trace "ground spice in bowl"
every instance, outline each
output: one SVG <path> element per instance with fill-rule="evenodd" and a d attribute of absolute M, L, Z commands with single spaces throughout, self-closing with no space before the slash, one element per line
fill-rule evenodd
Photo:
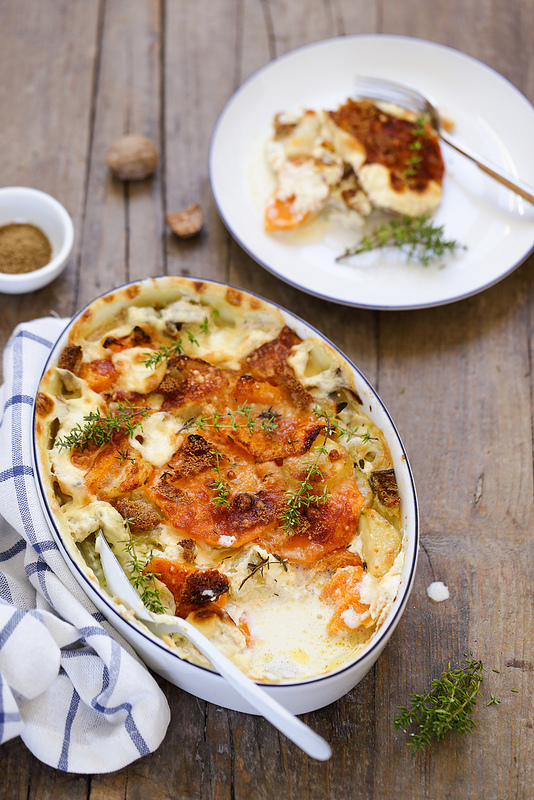
<path fill-rule="evenodd" d="M 52 254 L 52 247 L 47 237 L 39 227 L 26 223 L 11 223 L 0 227 L 0 272 L 11 274 L 19 274 L 33 271 L 44 266 L 50 262 Z"/>

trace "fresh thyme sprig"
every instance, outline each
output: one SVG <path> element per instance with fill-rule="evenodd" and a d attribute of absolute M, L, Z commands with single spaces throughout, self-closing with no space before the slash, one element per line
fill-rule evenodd
<path fill-rule="evenodd" d="M 371 436 L 369 427 L 362 434 L 356 427 L 356 429 L 349 426 L 345 427 L 341 426 L 337 420 L 335 414 L 327 412 L 317 405 L 313 408 L 313 412 L 319 419 L 323 418 L 327 421 L 330 431 L 338 435 L 339 438 L 346 438 L 347 442 L 354 438 L 359 438 L 363 444 L 375 438 Z"/>
<path fill-rule="evenodd" d="M 370 234 L 363 237 L 358 245 L 352 248 L 347 248 L 344 253 L 335 258 L 338 262 L 346 258 L 375 249 L 387 247 L 396 247 L 405 253 L 408 260 L 413 259 L 427 266 L 433 261 L 447 254 L 453 254 L 459 249 L 466 248 L 455 240 L 445 240 L 444 235 L 444 226 L 433 225 L 428 214 L 415 217 L 404 215 L 399 219 L 394 218 L 376 227 Z"/>
<path fill-rule="evenodd" d="M 209 484 L 211 488 L 216 492 L 213 501 L 217 507 L 225 506 L 229 506 L 230 504 L 228 497 L 230 493 L 230 489 L 227 483 L 222 478 L 220 463 L 220 454 L 214 451 L 216 462 L 215 466 L 212 468 L 216 475 L 216 480 Z"/>
<path fill-rule="evenodd" d="M 285 572 L 287 572 L 287 566 L 285 560 L 276 554 L 272 554 L 273 561 L 268 553 L 264 558 L 258 552 L 259 561 L 250 561 L 247 566 L 250 573 L 243 579 L 238 588 L 238 592 L 246 582 L 258 572 L 263 576 L 265 568 L 269 569 L 271 565 L 278 565 L 282 567 Z"/>
<path fill-rule="evenodd" d="M 297 491 L 285 491 L 285 506 L 279 518 L 282 528 L 290 535 L 294 535 L 298 530 L 302 522 L 302 511 L 310 507 L 326 503 L 330 496 L 326 483 L 321 494 L 314 493 L 313 478 L 323 479 L 323 475 L 318 465 L 320 456 L 328 454 L 325 445 L 330 434 L 330 425 L 328 421 L 326 426 L 322 433 L 324 437 L 323 443 L 315 446 L 315 455 L 312 461 L 308 461 L 304 465 L 307 469 L 305 476 L 300 482 Z"/>
<path fill-rule="evenodd" d="M 117 456 L 114 457 L 117 459 L 121 465 L 126 461 L 130 461 L 131 463 L 135 463 L 135 458 L 129 455 L 130 451 L 129 448 L 123 449 L 125 448 L 117 448 Z"/>
<path fill-rule="evenodd" d="M 180 338 L 169 347 L 163 346 L 152 352 L 143 353 L 146 358 L 140 362 L 149 369 L 156 369 L 160 364 L 176 355 L 183 354 L 184 350 L 182 342 Z"/>
<path fill-rule="evenodd" d="M 84 424 L 77 423 L 67 435 L 56 440 L 56 446 L 60 449 L 71 449 L 75 448 L 83 450 L 91 443 L 101 446 L 112 440 L 115 433 L 123 432 L 130 438 L 137 429 L 142 428 L 143 421 L 151 413 L 148 407 L 134 406 L 128 401 L 124 403 L 118 403 L 118 407 L 104 417 L 99 409 L 84 416 Z"/>
<path fill-rule="evenodd" d="M 184 349 L 182 339 L 179 339 L 169 347 L 162 345 L 154 351 L 144 353 L 145 359 L 140 362 L 149 369 L 154 369 L 164 362 L 176 355 L 180 355 L 184 353 Z M 184 332 L 190 343 L 200 347 L 198 340 L 191 331 L 185 330 Z M 209 320 L 206 316 L 200 326 L 201 333 L 209 334 Z"/>
<path fill-rule="evenodd" d="M 466 667 L 451 669 L 450 663 L 440 677 L 433 680 L 429 691 L 423 694 L 411 694 L 409 707 L 399 707 L 399 711 L 394 720 L 395 729 L 401 729 L 406 732 L 411 729 L 408 745 L 416 751 L 425 749 L 434 741 L 441 741 L 449 730 L 464 734 L 472 731 L 475 726 L 472 716 L 472 711 L 480 694 L 480 686 L 484 679 L 483 672 L 485 672 L 482 662 L 465 655 Z M 495 699 L 492 704 L 499 702 Z"/>
<path fill-rule="evenodd" d="M 258 426 L 258 420 L 260 420 L 259 427 L 272 436 L 278 427 L 277 419 L 280 415 L 271 408 L 267 411 L 262 412 L 255 418 L 251 406 L 245 401 L 235 412 L 229 409 L 225 412 L 216 412 L 210 416 L 202 415 L 193 418 L 186 423 L 187 427 L 191 427 L 195 426 L 203 432 L 206 427 L 210 427 L 221 433 L 224 430 L 236 431 L 240 428 L 246 428 L 250 434 L 254 433 Z"/>
<path fill-rule="evenodd" d="M 151 553 L 147 559 L 142 559 L 137 553 L 135 547 L 135 540 L 131 537 L 130 524 L 131 520 L 125 519 L 124 525 L 128 532 L 130 538 L 124 543 L 124 547 L 131 559 L 125 564 L 130 571 L 129 579 L 135 589 L 139 595 L 142 602 L 147 608 L 155 613 L 166 613 L 166 609 L 161 600 L 159 592 L 156 585 L 156 578 L 160 576 L 154 572 L 152 564 L 153 557 Z"/>
<path fill-rule="evenodd" d="M 412 151 L 413 155 L 406 159 L 405 163 L 404 176 L 409 182 L 411 177 L 416 175 L 423 160 L 421 152 L 423 148 L 423 140 L 429 137 L 426 128 L 426 123 L 428 118 L 427 114 L 422 113 L 416 118 L 412 132 L 413 140 L 408 144 L 408 148 Z"/>

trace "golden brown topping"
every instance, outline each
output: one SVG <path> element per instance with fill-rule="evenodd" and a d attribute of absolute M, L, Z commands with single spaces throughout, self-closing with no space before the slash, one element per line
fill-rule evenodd
<path fill-rule="evenodd" d="M 225 296 L 228 303 L 231 305 L 238 307 L 242 304 L 243 298 L 243 294 L 238 290 L 232 287 L 229 287 L 226 292 Z"/>
<path fill-rule="evenodd" d="M 296 407 L 300 409 L 306 409 L 314 400 L 313 396 L 308 392 L 292 373 L 288 372 L 283 372 L 277 377 L 280 383 L 287 388 Z"/>
<path fill-rule="evenodd" d="M 182 489 L 165 479 L 160 479 L 154 486 L 155 490 L 164 498 L 172 501 L 181 503 L 190 501 L 189 500 L 187 493 Z"/>
<path fill-rule="evenodd" d="M 161 522 L 161 518 L 158 512 L 148 503 L 142 500 L 130 500 L 122 499 L 117 501 L 113 504 L 124 520 L 128 520 L 129 526 L 132 531 L 145 531 L 152 530 Z"/>
<path fill-rule="evenodd" d="M 91 362 L 83 362 L 80 366 L 78 370 L 79 377 L 85 380 L 90 388 L 96 392 L 102 392 L 110 389 L 118 378 L 119 375 L 110 359 L 98 359 Z"/>
<path fill-rule="evenodd" d="M 136 449 L 130 448 L 127 452 L 127 457 L 122 457 L 119 451 L 127 449 L 127 436 L 122 440 L 116 440 L 106 445 L 96 452 L 80 453 L 73 451 L 71 457 L 74 462 L 83 463 L 84 459 L 92 460 L 92 464 L 85 475 L 85 484 L 88 490 L 101 500 L 114 501 L 118 497 L 126 494 L 140 487 L 147 479 L 153 471 L 152 466 L 144 460 L 140 453 Z"/>
<path fill-rule="evenodd" d="M 167 397 L 162 407 L 165 411 L 169 407 L 180 407 L 210 397 L 216 397 L 228 384 L 228 380 L 220 369 L 201 359 L 191 357 L 184 355 L 179 355 L 171 358 L 168 363 L 166 375 L 157 390 Z"/>
<path fill-rule="evenodd" d="M 245 357 L 242 363 L 242 368 L 253 376 L 264 380 L 268 378 L 284 372 L 290 371 L 290 367 L 287 363 L 287 359 L 293 346 L 299 344 L 302 340 L 295 332 L 287 326 L 284 326 L 276 338 L 266 343 Z"/>
<path fill-rule="evenodd" d="M 312 564 L 319 558 L 333 551 L 346 547 L 354 535 L 364 500 L 355 484 L 354 477 L 350 476 L 330 492 L 326 500 L 302 510 L 302 525 L 292 536 L 281 528 L 267 532 L 265 536 L 260 536 L 257 541 L 266 549 L 277 554 L 291 562 L 306 564 Z"/>
<path fill-rule="evenodd" d="M 167 587 L 174 597 L 176 604 L 176 615 L 184 618 L 196 608 L 206 606 L 212 603 L 222 602 L 223 596 L 229 589 L 229 583 L 226 577 L 214 569 L 203 570 L 162 557 L 154 556 L 151 561 L 151 569 Z"/>
<path fill-rule="evenodd" d="M 265 525 L 278 517 L 280 501 L 273 496 L 266 493 L 253 494 L 245 492 L 242 492 L 235 495 L 228 509 L 228 515 L 229 523 L 237 529 L 242 530 L 261 524 Z"/>
<path fill-rule="evenodd" d="M 60 368 L 69 370 L 75 374 L 81 362 L 83 354 L 81 345 L 67 345 L 63 350 L 58 361 L 58 367 Z"/>
<path fill-rule="evenodd" d="M 390 171 L 391 184 L 395 190 L 399 191 L 409 185 L 412 190 L 423 192 L 431 179 L 441 184 L 444 171 L 444 166 L 437 136 L 427 123 L 422 130 L 422 135 L 418 135 L 421 126 L 420 122 L 403 119 L 386 113 L 369 101 L 354 101 L 349 99 L 346 104 L 329 113 L 336 125 L 361 143 L 365 149 L 366 157 L 365 163 L 378 163 L 387 167 Z"/>
<path fill-rule="evenodd" d="M 197 550 L 197 546 L 195 541 L 191 539 L 185 539 L 179 542 L 179 544 L 182 548 L 184 560 L 189 564 L 193 564 L 195 562 Z"/>
<path fill-rule="evenodd" d="M 217 463 L 218 453 L 210 443 L 202 436 L 198 434 L 190 434 L 184 443 L 175 454 L 169 463 L 173 471 L 173 480 L 190 475 L 195 475 L 208 468 L 213 468 Z"/>
<path fill-rule="evenodd" d="M 135 326 L 130 334 L 119 339 L 112 337 L 107 337 L 102 344 L 103 348 L 118 352 L 132 347 L 147 346 L 151 341 L 151 336 L 139 326 Z"/>
<path fill-rule="evenodd" d="M 45 416 L 51 412 L 54 406 L 53 400 L 45 394 L 41 392 L 39 392 L 36 397 L 36 411 L 38 416 Z"/>
<path fill-rule="evenodd" d="M 229 580 L 215 569 L 197 570 L 189 574 L 185 581 L 181 594 L 181 598 L 182 602 L 194 605 L 203 605 L 213 601 L 229 590 Z"/>
<path fill-rule="evenodd" d="M 398 492 L 398 488 L 395 474 L 393 469 L 377 470 L 371 472 L 370 481 L 372 490 L 377 496 L 380 502 L 387 507 L 394 507 L 400 505 L 400 498 Z"/>

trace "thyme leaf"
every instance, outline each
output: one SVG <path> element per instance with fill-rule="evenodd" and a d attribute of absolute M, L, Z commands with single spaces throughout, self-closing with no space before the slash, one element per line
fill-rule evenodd
<path fill-rule="evenodd" d="M 413 155 L 409 156 L 405 161 L 405 168 L 403 174 L 408 183 L 410 183 L 410 178 L 414 177 L 418 172 L 423 160 L 421 152 L 423 148 L 423 142 L 428 136 L 426 125 L 428 118 L 428 114 L 422 113 L 415 120 L 412 132 L 413 140 L 408 144 L 408 148 L 412 151 Z"/>
<path fill-rule="evenodd" d="M 124 525 L 128 532 L 130 538 L 124 543 L 124 548 L 127 552 L 130 558 L 126 565 L 130 572 L 129 579 L 135 589 L 139 595 L 142 602 L 149 610 L 155 613 L 166 613 L 166 609 L 161 600 L 159 592 L 155 581 L 159 574 L 154 572 L 152 564 L 153 557 L 151 553 L 146 559 L 138 555 L 135 546 L 135 540 L 131 537 L 130 524 L 131 520 L 125 518 Z"/>
<path fill-rule="evenodd" d="M 246 428 L 251 436 L 259 427 L 272 437 L 279 426 L 276 418 L 282 416 L 270 407 L 267 411 L 261 412 L 256 418 L 251 407 L 246 401 L 234 411 L 227 409 L 225 413 L 217 412 L 210 416 L 202 415 L 192 418 L 185 423 L 181 430 L 196 426 L 199 430 L 204 431 L 206 427 L 211 427 L 219 433 L 225 430 L 236 431 L 241 428 Z"/>
<path fill-rule="evenodd" d="M 246 582 L 258 572 L 263 576 L 265 568 L 269 569 L 271 565 L 276 564 L 282 567 L 285 572 L 287 572 L 287 566 L 285 560 L 277 554 L 272 554 L 274 561 L 271 559 L 270 555 L 263 557 L 258 553 L 259 560 L 249 562 L 247 566 L 250 573 L 243 579 L 238 588 L 238 592 Z"/>
<path fill-rule="evenodd" d="M 227 483 L 223 481 L 220 464 L 220 453 L 213 451 L 216 461 L 216 465 L 212 468 L 216 475 L 216 480 L 209 484 L 210 488 L 214 489 L 215 495 L 213 501 L 217 507 L 225 506 L 229 506 L 230 504 L 228 497 L 230 493 L 230 489 Z"/>
<path fill-rule="evenodd" d="M 444 238 L 444 226 L 433 225 L 428 214 L 415 217 L 404 215 L 399 219 L 394 218 L 379 225 L 370 234 L 363 237 L 358 245 L 352 248 L 347 248 L 344 253 L 335 258 L 337 262 L 352 256 L 376 249 L 387 247 L 396 247 L 406 254 L 407 260 L 415 260 L 427 267 L 433 261 L 447 254 L 454 254 L 457 250 L 466 248 L 455 240 L 448 240 Z"/>
<path fill-rule="evenodd" d="M 134 406 L 128 401 L 124 403 L 118 403 L 117 408 L 104 417 L 98 408 L 96 412 L 91 412 L 83 417 L 84 424 L 77 423 L 66 436 L 58 438 L 55 443 L 59 449 L 71 449 L 75 448 L 83 450 L 91 443 L 101 446 L 112 440 L 115 434 L 123 432 L 130 438 L 139 427 L 142 431 L 143 420 L 150 414 L 150 408 L 139 406 Z"/>
<path fill-rule="evenodd" d="M 182 341 L 180 338 L 169 347 L 163 346 L 160 347 L 155 351 L 143 353 L 146 358 L 140 362 L 148 369 L 154 369 L 162 363 L 177 355 L 183 354 L 184 350 Z M 188 332 L 185 332 L 189 335 L 190 341 L 198 343 Z"/>
<path fill-rule="evenodd" d="M 314 449 L 315 453 L 313 460 L 305 462 L 306 472 L 305 476 L 300 482 L 296 491 L 285 491 L 285 506 L 279 518 L 282 528 L 291 536 L 297 532 L 302 523 L 302 511 L 312 506 L 317 506 L 328 501 L 330 494 L 326 483 L 321 494 L 314 493 L 313 477 L 321 481 L 324 477 L 318 465 L 320 456 L 327 453 L 325 446 L 331 431 L 329 420 L 322 432 L 324 439 L 322 444 L 316 445 Z"/>
<path fill-rule="evenodd" d="M 466 655 L 464 668 L 451 668 L 450 662 L 439 678 L 433 680 L 429 691 L 422 694 L 411 694 L 408 707 L 399 707 L 398 712 L 394 719 L 394 727 L 409 733 L 410 739 L 407 745 L 415 751 L 422 750 L 429 746 L 433 740 L 440 741 L 450 730 L 464 734 L 472 731 L 475 726 L 472 716 L 472 712 L 480 692 L 484 669 L 482 661 L 471 658 Z M 498 702 L 492 695 L 491 705 Z"/>
<path fill-rule="evenodd" d="M 346 438 L 347 442 L 354 438 L 360 438 L 363 444 L 371 440 L 376 439 L 376 437 L 372 437 L 368 426 L 366 431 L 360 432 L 359 428 L 354 428 L 349 426 L 345 427 L 339 424 L 334 414 L 324 410 L 319 406 L 315 405 L 312 412 L 320 419 L 325 418 L 331 432 L 336 434 L 340 438 Z"/>
<path fill-rule="evenodd" d="M 169 347 L 165 346 L 158 347 L 155 351 L 143 353 L 146 358 L 140 362 L 149 369 L 154 369 L 162 363 L 177 355 L 184 354 L 184 349 L 182 339 L 179 339 Z M 191 331 L 185 329 L 185 334 L 189 342 L 199 347 L 199 342 Z M 206 316 L 200 326 L 201 333 L 209 334 L 209 320 Z"/>

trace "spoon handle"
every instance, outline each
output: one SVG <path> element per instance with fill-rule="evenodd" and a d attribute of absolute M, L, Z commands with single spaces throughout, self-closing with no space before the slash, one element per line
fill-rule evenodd
<path fill-rule="evenodd" d="M 505 186 L 518 194 L 529 202 L 534 204 L 534 189 L 502 171 L 495 165 L 487 161 L 478 155 L 476 156 L 471 152 L 463 147 L 458 146 L 448 135 L 440 132 L 440 138 L 448 145 L 472 161 L 483 171 Z"/>
<path fill-rule="evenodd" d="M 192 625 L 186 621 L 176 618 L 176 624 L 182 629 L 184 634 L 210 662 L 219 674 L 254 708 L 266 719 L 312 758 L 323 761 L 329 759 L 333 753 L 330 746 L 326 741 L 280 704 L 258 685 L 246 676 L 228 659 L 202 634 Z"/>
<path fill-rule="evenodd" d="M 178 617 L 172 617 L 170 622 L 161 622 L 143 606 L 142 602 L 123 570 L 100 529 L 97 539 L 97 547 L 107 584 L 110 592 L 131 608 L 139 619 L 153 632 L 158 636 L 164 633 L 180 633 L 197 648 L 209 661 L 217 672 L 260 714 L 310 756 L 318 760 L 328 760 L 333 753 L 327 742 L 276 701 L 265 691 L 241 672 L 211 641 L 192 624 Z"/>

